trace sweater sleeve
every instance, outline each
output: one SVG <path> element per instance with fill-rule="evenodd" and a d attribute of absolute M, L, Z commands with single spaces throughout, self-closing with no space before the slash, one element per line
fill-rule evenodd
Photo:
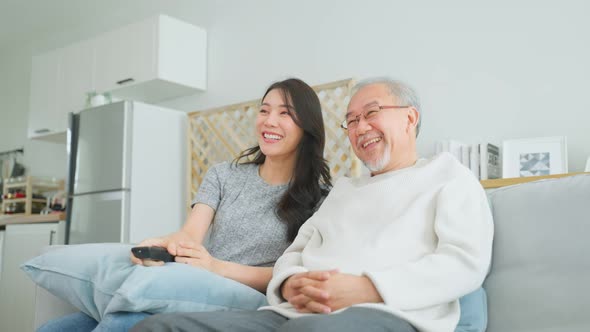
<path fill-rule="evenodd" d="M 413 310 L 451 302 L 456 300 L 481 285 L 487 273 L 491 259 L 493 228 L 492 218 L 486 194 L 475 178 L 470 175 L 457 178 L 446 184 L 441 190 L 437 198 L 434 225 L 434 231 L 438 239 L 437 247 L 432 253 L 424 256 L 417 260 L 378 271 L 364 271 L 364 275 L 370 278 L 386 304 L 404 310 Z"/>
<path fill-rule="evenodd" d="M 277 305 L 285 301 L 281 293 L 281 284 L 292 275 L 309 271 L 303 265 L 301 254 L 307 244 L 315 231 L 315 229 L 308 221 L 302 225 L 294 241 L 285 251 L 281 257 L 277 260 L 273 270 L 273 276 L 267 288 L 267 298 L 270 305 Z"/>

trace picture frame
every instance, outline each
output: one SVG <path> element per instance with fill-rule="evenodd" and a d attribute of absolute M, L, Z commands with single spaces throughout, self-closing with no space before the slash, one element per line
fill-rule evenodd
<path fill-rule="evenodd" d="M 503 158 L 503 178 L 509 178 L 546 175 L 568 173 L 567 138 L 564 136 L 555 136 L 553 137 L 544 137 L 507 140 L 503 141 L 503 150 L 502 154 Z"/>

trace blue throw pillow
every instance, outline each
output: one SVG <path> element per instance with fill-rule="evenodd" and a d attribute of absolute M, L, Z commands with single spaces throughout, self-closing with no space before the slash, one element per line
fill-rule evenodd
<path fill-rule="evenodd" d="M 455 331 L 456 332 L 485 332 L 487 325 L 487 299 L 485 290 L 482 287 L 460 298 L 460 305 L 461 311 L 460 320 Z"/>
<path fill-rule="evenodd" d="M 36 283 L 54 295 L 68 302 L 80 310 L 98 321 L 103 317 L 103 312 L 111 300 L 116 290 L 120 287 L 127 277 L 137 266 L 131 263 L 129 256 L 131 245 L 114 243 L 103 243 L 99 244 L 88 244 L 61 246 L 53 248 L 21 265 L 21 269 Z"/>
<path fill-rule="evenodd" d="M 24 263 L 21 267 L 35 283 L 100 322 L 107 314 L 121 311 L 158 313 L 163 312 L 214 311 L 219 310 L 255 310 L 259 307 L 267 304 L 266 298 L 262 293 L 242 284 L 207 271 L 184 264 L 168 263 L 163 266 L 153 267 L 139 266 L 131 263 L 129 256 L 132 245 L 113 243 L 102 243 L 61 246 L 48 251 Z"/>
<path fill-rule="evenodd" d="M 151 267 L 138 266 L 115 293 L 109 305 L 105 310 L 105 314 L 122 311 L 155 313 L 170 312 L 188 312 L 238 310 L 255 310 L 261 306 L 268 305 L 265 295 L 252 288 L 230 279 L 225 278 L 203 269 L 193 267 L 189 265 L 176 263 L 168 263 L 163 266 Z"/>

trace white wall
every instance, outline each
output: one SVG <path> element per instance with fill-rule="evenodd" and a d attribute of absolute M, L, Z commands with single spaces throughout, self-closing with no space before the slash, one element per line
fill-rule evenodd
<path fill-rule="evenodd" d="M 123 2 L 116 16 L 96 16 L 96 20 L 84 26 L 48 36 L 34 42 L 30 47 L 33 53 L 65 45 L 105 30 L 160 12 L 186 20 L 207 29 L 209 39 L 208 92 L 165 102 L 166 106 L 191 111 L 258 98 L 272 81 L 295 75 L 314 85 L 347 78 L 360 78 L 376 75 L 387 75 L 407 81 L 416 88 L 423 101 L 423 124 L 418 150 L 424 155 L 432 154 L 435 140 L 450 138 L 471 142 L 487 140 L 498 143 L 509 138 L 567 135 L 568 139 L 569 171 L 582 171 L 590 150 L 590 101 L 585 92 L 590 86 L 590 20 L 586 19 L 590 6 L 586 1 L 515 1 L 503 0 L 487 3 L 468 1 L 328 1 L 219 0 L 215 1 L 135 1 Z M 4 75 L 4 68 L 14 68 L 11 75 L 19 77 L 19 85 L 11 94 L 18 110 L 0 110 L 0 150 L 25 145 L 26 120 L 28 88 L 21 76 L 29 76 L 30 66 L 20 55 L 9 59 L 15 64 L 1 63 L 0 87 L 10 86 Z M 15 136 L 8 145 L 3 142 L 6 129 Z M 31 157 L 35 170 L 42 159 Z M 7 129 L 5 123 L 10 120 L 16 124 Z"/>

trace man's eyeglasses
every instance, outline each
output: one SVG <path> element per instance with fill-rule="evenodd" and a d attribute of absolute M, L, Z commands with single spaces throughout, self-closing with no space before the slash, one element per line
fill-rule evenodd
<path fill-rule="evenodd" d="M 355 116 L 351 115 L 341 123 L 341 128 L 346 130 L 355 129 L 358 125 L 360 121 L 360 118 L 362 115 L 367 122 L 374 120 L 381 110 L 386 109 L 399 109 L 408 108 L 412 106 L 398 106 L 386 105 L 382 106 L 376 105 L 372 105 L 366 109 L 366 110 Z"/>

